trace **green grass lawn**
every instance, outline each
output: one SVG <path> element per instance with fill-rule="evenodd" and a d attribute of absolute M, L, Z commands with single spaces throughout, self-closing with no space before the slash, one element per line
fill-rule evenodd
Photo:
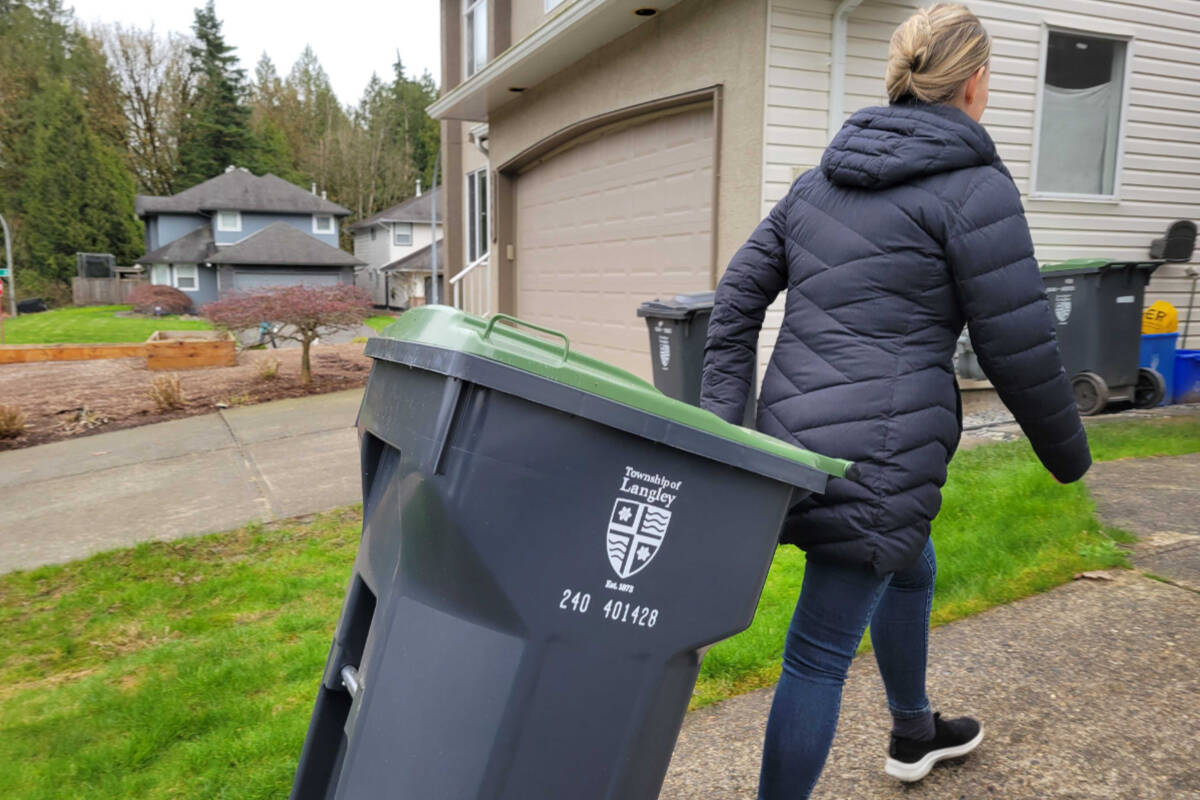
<path fill-rule="evenodd" d="M 129 310 L 130 306 L 90 306 L 86 307 L 59 309 L 36 314 L 29 314 L 5 321 L 5 344 L 97 343 L 130 342 L 144 342 L 155 330 L 210 330 L 213 326 L 205 320 L 183 320 L 176 316 L 166 316 L 154 318 L 138 318 L 116 317 L 115 312 Z"/>
<path fill-rule="evenodd" d="M 361 511 L 352 507 L 323 515 L 313 522 L 247 527 L 231 532 L 110 552 L 74 563 L 0 577 L 0 788 L 3 798 L 278 798 L 287 794 L 359 538 Z M 1039 467 L 1024 441 L 980 447 L 960 454 L 953 463 L 942 514 L 933 527 L 940 562 L 934 620 L 942 623 L 1067 582 L 1078 571 L 1124 564 L 1124 556 L 1115 543 L 1128 537 L 1100 526 L 1083 485 L 1059 486 Z M 794 548 L 782 547 L 777 554 L 752 628 L 709 650 L 692 705 L 700 705 L 772 682 L 803 571 L 803 556 Z M 1200 452 L 1200 420 L 1178 419 L 1104 423 L 1089 428 L 1095 454 L 1099 460 Z"/>
<path fill-rule="evenodd" d="M 380 314 L 369 317 L 364 322 L 377 332 L 381 331 L 386 327 L 396 320 L 396 316 L 387 314 Z"/>

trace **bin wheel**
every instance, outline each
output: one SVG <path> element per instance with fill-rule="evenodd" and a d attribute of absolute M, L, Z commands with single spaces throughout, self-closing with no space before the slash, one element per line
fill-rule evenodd
<path fill-rule="evenodd" d="M 1133 404 L 1137 408 L 1151 408 L 1160 404 L 1165 395 L 1166 388 L 1164 377 L 1158 372 L 1149 368 L 1141 367 L 1138 372 L 1138 380 L 1135 388 Z"/>
<path fill-rule="evenodd" d="M 1072 383 L 1074 397 L 1079 413 L 1085 416 L 1093 415 L 1099 412 L 1107 405 L 1109 397 L 1109 390 L 1104 380 L 1097 374 L 1093 372 L 1083 372 L 1074 376 Z"/>

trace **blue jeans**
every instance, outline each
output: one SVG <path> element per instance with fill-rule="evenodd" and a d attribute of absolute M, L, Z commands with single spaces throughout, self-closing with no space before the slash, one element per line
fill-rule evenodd
<path fill-rule="evenodd" d="M 808 798 L 822 769 L 834 736 L 846 674 L 869 620 L 874 651 L 893 717 L 918 717 L 930 712 L 925 686 L 929 618 L 937 566 L 931 540 L 909 567 L 882 578 L 862 569 L 810 562 L 806 567 L 802 590 L 787 636 L 782 671 L 768 719 L 759 788 L 759 800 L 802 800 Z"/>

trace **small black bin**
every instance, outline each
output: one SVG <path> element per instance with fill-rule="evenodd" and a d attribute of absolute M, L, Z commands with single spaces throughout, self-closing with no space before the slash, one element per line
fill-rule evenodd
<path fill-rule="evenodd" d="M 667 396 L 694 405 L 699 405 L 704 354 L 708 326 L 714 303 L 715 291 L 681 294 L 666 300 L 659 299 L 643 302 L 637 312 L 638 316 L 646 319 L 649 335 L 653 378 L 655 386 Z M 755 400 L 753 392 L 747 403 L 743 426 L 754 427 Z M 756 379 L 752 379 L 752 386 L 757 384 Z"/>
<path fill-rule="evenodd" d="M 562 335 L 543 330 L 558 343 L 522 333 L 501 315 L 485 321 L 442 306 L 410 310 L 365 349 L 374 361 L 358 419 L 362 458 L 364 530 L 291 793 L 293 800 L 408 798 L 427 800 L 652 800 L 657 797 L 706 646 L 746 628 L 753 616 L 786 511 L 800 497 L 823 490 L 830 476 L 855 477 L 853 464 L 809 453 L 666 397 L 634 376 L 573 352 Z"/>

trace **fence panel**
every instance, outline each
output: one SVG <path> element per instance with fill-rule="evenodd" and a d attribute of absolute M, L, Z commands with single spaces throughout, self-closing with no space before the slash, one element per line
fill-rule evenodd
<path fill-rule="evenodd" d="M 75 277 L 72 280 L 73 300 L 74 306 L 99 305 L 120 305 L 129 303 L 129 296 L 135 287 L 149 283 L 148 278 L 97 278 Z"/>

